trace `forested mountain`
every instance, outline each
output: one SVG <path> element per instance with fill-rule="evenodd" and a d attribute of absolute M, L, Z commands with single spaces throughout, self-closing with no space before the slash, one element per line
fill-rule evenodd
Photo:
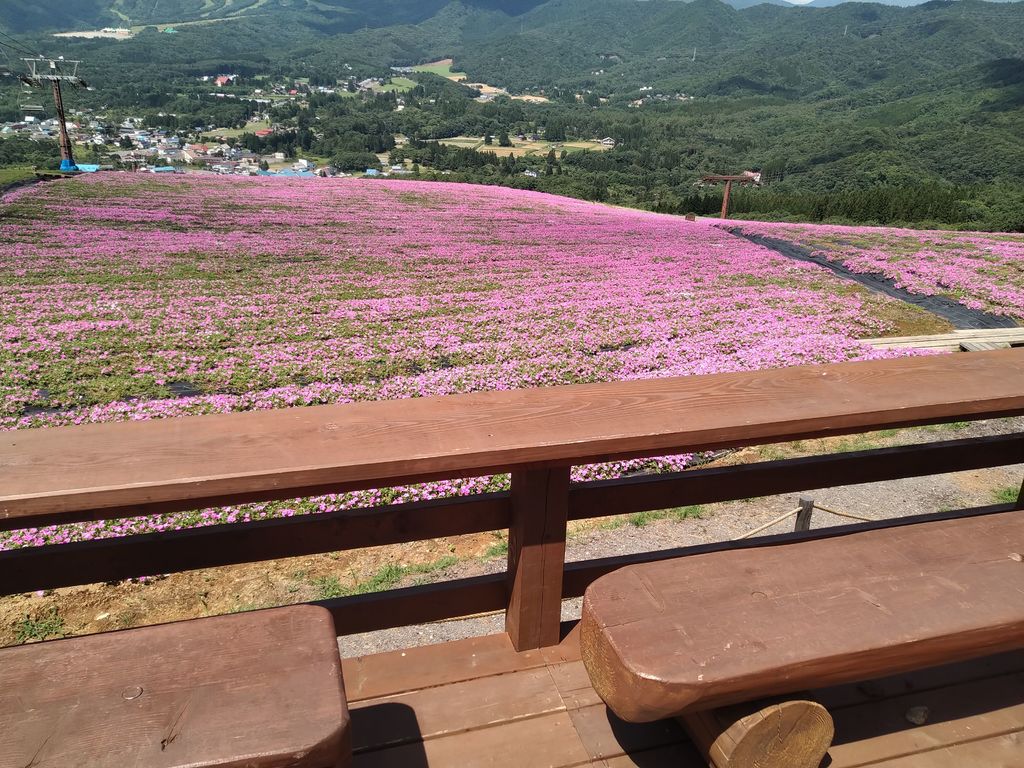
<path fill-rule="evenodd" d="M 269 23 L 283 21 L 300 23 L 313 30 L 331 34 L 361 29 L 420 23 L 434 17 L 451 0 L 5 0 L 0 5 L 0 29 L 16 32 L 60 31 L 112 25 L 182 24 L 224 19 L 257 18 Z M 555 0 L 460 0 L 468 7 L 518 17 L 538 7 L 560 4 Z M 764 3 L 785 6 L 796 5 L 785 0 L 725 0 L 734 8 L 741 9 Z M 893 6 L 913 6 L 928 0 L 868 0 L 875 3 Z M 625 0 L 632 5 L 659 5 L 684 2 L 689 0 Z M 810 0 L 808 7 L 829 7 L 854 0 Z M 1018 0 L 991 0 L 995 2 L 1014 2 Z"/>
<path fill-rule="evenodd" d="M 796 196 L 914 185 L 1021 186 L 1024 161 L 1024 4 L 936 0 L 908 8 L 854 2 L 823 8 L 760 4 L 740 9 L 715 0 L 461 0 L 233 0 L 61 0 L 62 20 L 97 24 L 111 13 L 132 14 L 133 23 L 171 12 L 223 14 L 222 21 L 178 25 L 175 36 L 147 27 L 130 40 L 55 39 L 43 32 L 16 34 L 16 44 L 81 59 L 94 92 L 71 94 L 69 105 L 142 116 L 150 126 L 244 125 L 255 106 L 222 97 L 251 95 L 254 84 L 308 79 L 311 84 L 332 86 L 368 77 L 388 77 L 391 69 L 451 56 L 470 81 L 504 87 L 512 93 L 543 94 L 550 102 L 531 105 L 501 97 L 491 103 L 475 102 L 476 92 L 430 74 L 412 75 L 420 84 L 397 112 L 394 94 L 373 99 L 314 99 L 308 107 L 274 112 L 282 126 L 294 129 L 277 149 L 364 158 L 402 132 L 423 142 L 463 135 L 545 132 L 582 138 L 613 137 L 615 151 L 576 155 L 538 169 L 565 174 L 542 184 L 575 194 L 670 210 L 681 205 L 702 173 L 761 169 L 774 194 Z M 416 160 L 470 174 L 515 173 L 473 153 L 419 147 Z M 45 26 L 38 11 L 51 0 L 6 0 L 0 4 L 0 21 Z M 211 94 L 199 78 L 222 72 L 237 73 L 245 84 L 234 93 Z M 17 85 L 0 82 L 0 121 L 17 118 Z M 0 55 L 17 56 L 10 37 L 0 37 Z"/>
<path fill-rule="evenodd" d="M 435 16 L 451 0 L 4 0 L 0 5 L 0 29 L 19 32 L 55 31 L 112 25 L 180 24 L 221 19 L 257 18 L 269 23 L 284 21 L 302 24 L 314 30 L 327 33 L 349 32 L 360 29 L 419 23 Z M 512 15 L 523 14 L 544 0 L 462 0 L 469 7 Z"/>

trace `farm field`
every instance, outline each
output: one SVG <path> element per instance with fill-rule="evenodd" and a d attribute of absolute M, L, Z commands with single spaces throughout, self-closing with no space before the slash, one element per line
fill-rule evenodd
<path fill-rule="evenodd" d="M 459 136 L 448 139 L 442 139 L 438 143 L 452 146 L 473 149 L 483 152 L 492 152 L 501 157 L 512 155 L 517 157 L 534 156 L 542 157 L 547 155 L 550 150 L 554 149 L 558 152 L 564 150 L 570 153 L 584 151 L 606 152 L 611 148 L 603 144 L 598 140 L 555 142 L 520 140 L 511 136 L 512 147 L 502 147 L 495 143 L 487 146 L 480 137 L 464 136 Z"/>
<path fill-rule="evenodd" d="M 449 58 L 412 67 L 413 71 L 433 74 L 456 81 L 463 81 L 467 79 L 467 74 L 464 72 L 457 72 L 452 70 L 453 59 Z"/>
<path fill-rule="evenodd" d="M 411 71 L 434 74 L 456 82 L 462 83 L 487 95 L 505 95 L 515 100 L 526 101 L 536 103 L 545 103 L 550 100 L 543 96 L 526 94 L 520 95 L 510 95 L 505 89 L 484 83 L 474 82 L 469 82 L 467 73 L 452 70 L 453 60 L 449 58 L 413 67 Z"/>
<path fill-rule="evenodd" d="M 245 179 L 101 174 L 16 190 L 2 204 L 0 268 L 0 429 L 11 429 L 574 383 L 716 372 L 885 356 L 856 340 L 937 324 L 921 310 L 861 290 L 819 267 L 792 261 L 706 223 L 503 188 L 400 181 Z M 1 534 L 0 549 L 434 497 L 503 487 L 507 478 L 494 476 L 447 483 Z M 576 469 L 579 480 L 641 469 L 679 469 L 689 457 L 668 457 L 649 463 L 629 462 Z M 53 224 L 57 211 L 70 225 Z"/>
<path fill-rule="evenodd" d="M 881 274 L 894 281 L 897 286 L 921 295 L 942 295 L 971 308 L 1009 317 L 1024 322 L 1024 235 L 976 232 L 927 231 L 877 227 L 748 222 L 729 222 L 727 226 L 747 233 L 785 240 L 845 266 L 852 272 Z"/>

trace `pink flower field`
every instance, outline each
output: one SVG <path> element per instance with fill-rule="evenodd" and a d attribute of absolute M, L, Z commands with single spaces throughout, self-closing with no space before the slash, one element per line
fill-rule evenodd
<path fill-rule="evenodd" d="M 748 222 L 729 222 L 727 226 L 747 233 L 782 239 L 808 248 L 818 255 L 843 264 L 852 272 L 881 274 L 891 279 L 897 286 L 921 295 L 943 295 L 971 308 L 1024 320 L 1024 234 L 927 231 L 888 228 Z"/>
<path fill-rule="evenodd" d="M 106 174 L 17 190 L 0 205 L 0 429 L 13 429 L 625 379 L 717 372 L 884 356 L 856 339 L 890 333 L 893 300 L 866 293 L 816 266 L 794 262 L 706 223 L 501 188 L 399 181 L 240 179 Z M 326 497 L 0 534 L 0 549 L 459 494 L 502 487 L 508 478 L 495 477 Z M 627 470 L 681 468 L 688 456 L 576 469 L 577 480 L 611 476 Z"/>

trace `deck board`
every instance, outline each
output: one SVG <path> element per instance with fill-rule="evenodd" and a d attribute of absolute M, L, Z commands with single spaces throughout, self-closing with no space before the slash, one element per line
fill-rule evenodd
<path fill-rule="evenodd" d="M 346 687 L 350 691 L 356 768 L 436 768 L 488 766 L 492 768 L 599 766 L 603 768 L 705 768 L 675 720 L 631 726 L 616 719 L 598 698 L 579 659 L 578 633 L 572 630 L 558 646 L 517 654 L 504 634 L 343 660 Z M 812 695 L 830 708 L 838 728 L 830 768 L 950 768 L 973 765 L 1024 768 L 1024 649 L 972 661 L 815 691 Z M 917 727 L 905 718 L 911 706 L 928 706 L 929 720 Z"/>

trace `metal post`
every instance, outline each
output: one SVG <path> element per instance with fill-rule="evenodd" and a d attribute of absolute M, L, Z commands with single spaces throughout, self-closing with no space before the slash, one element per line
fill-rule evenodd
<path fill-rule="evenodd" d="M 61 171 L 76 171 L 77 167 L 74 160 L 72 146 L 67 130 L 65 113 L 62 96 L 61 85 L 61 81 L 56 79 L 52 81 L 53 94 L 60 130 Z"/>

